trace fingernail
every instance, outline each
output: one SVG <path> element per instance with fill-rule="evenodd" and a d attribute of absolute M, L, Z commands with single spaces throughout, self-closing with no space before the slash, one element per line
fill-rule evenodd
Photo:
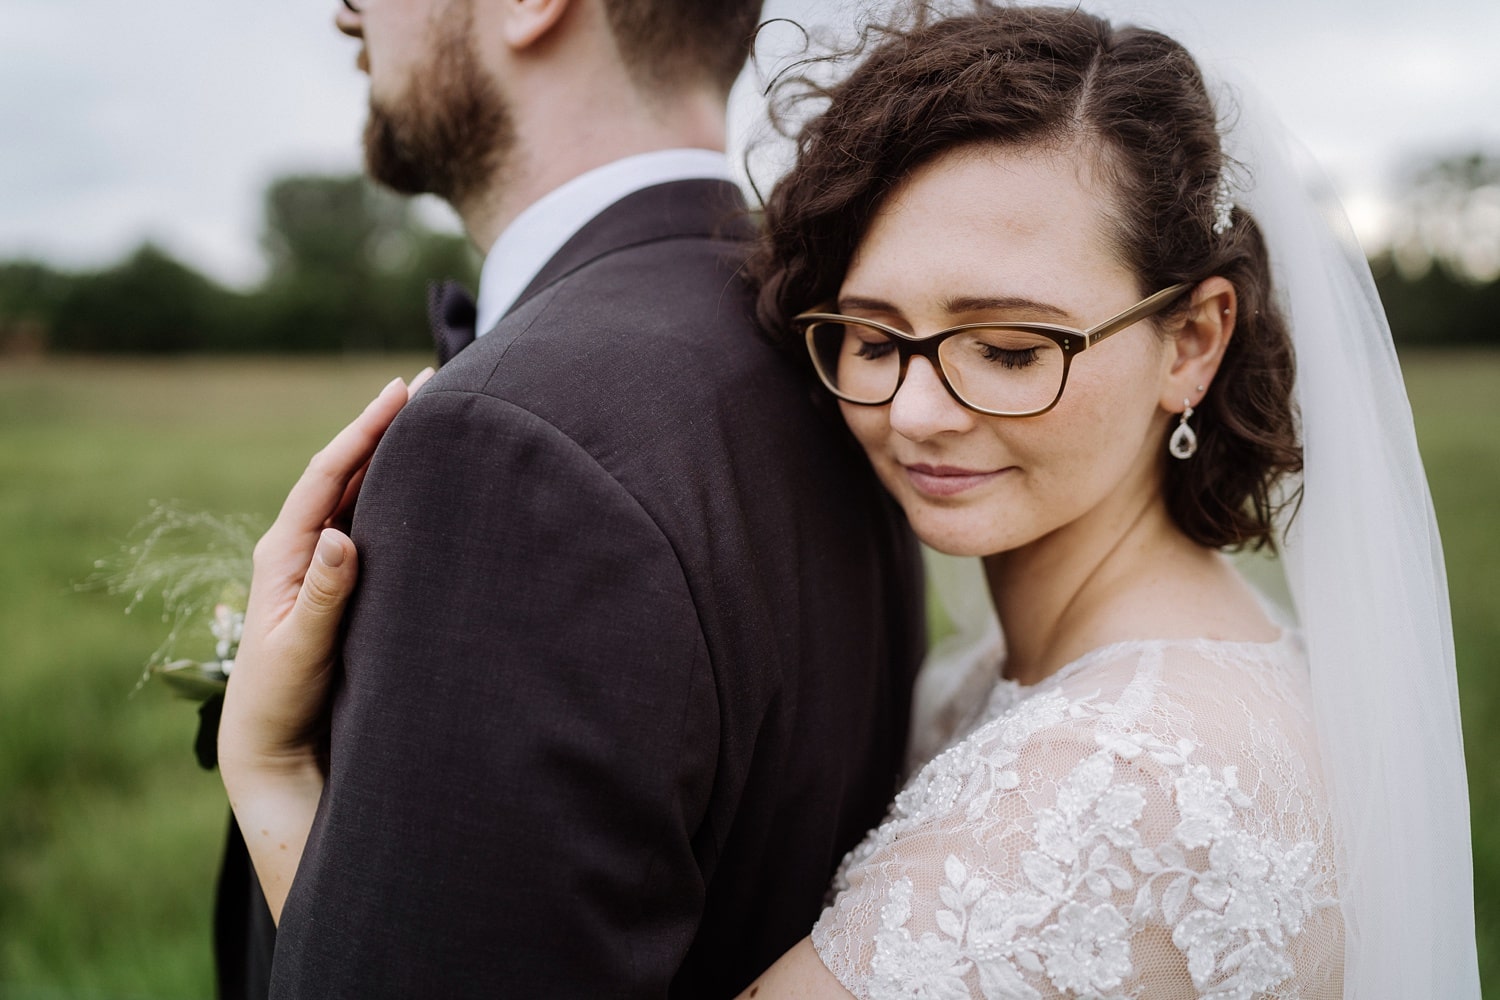
<path fill-rule="evenodd" d="M 383 387 L 377 395 L 367 404 L 365 412 L 371 412 L 380 407 L 385 396 L 398 386 L 404 387 L 403 380 L 398 377 L 394 379 Z"/>
<path fill-rule="evenodd" d="M 321 534 L 315 550 L 316 557 L 321 563 L 330 568 L 336 568 L 341 565 L 345 557 L 344 551 L 332 529 L 325 529 Z"/>

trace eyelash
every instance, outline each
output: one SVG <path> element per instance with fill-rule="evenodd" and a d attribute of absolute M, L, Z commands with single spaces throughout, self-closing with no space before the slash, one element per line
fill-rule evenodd
<path fill-rule="evenodd" d="M 1021 350 L 1008 350 L 987 345 L 981 345 L 983 355 L 987 360 L 997 362 L 1006 369 L 1014 369 L 1026 367 L 1036 362 L 1037 348 L 1029 348 Z"/>

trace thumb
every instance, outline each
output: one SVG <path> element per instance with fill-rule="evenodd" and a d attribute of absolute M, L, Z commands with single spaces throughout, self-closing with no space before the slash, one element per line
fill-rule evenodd
<path fill-rule="evenodd" d="M 325 654 L 333 649 L 344 610 L 354 589 L 357 578 L 357 555 L 352 541 L 340 531 L 330 528 L 322 531 L 295 603 L 286 624 L 306 651 Z"/>

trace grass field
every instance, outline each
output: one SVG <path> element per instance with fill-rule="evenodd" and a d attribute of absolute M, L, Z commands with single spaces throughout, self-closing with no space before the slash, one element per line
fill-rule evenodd
<path fill-rule="evenodd" d="M 190 750 L 197 719 L 191 706 L 153 688 L 130 696 L 141 666 L 164 632 L 150 608 L 126 617 L 121 598 L 74 588 L 91 574 L 94 559 L 113 552 L 153 499 L 180 501 L 185 508 L 271 516 L 308 455 L 392 375 L 415 372 L 424 358 L 367 360 L 57 361 L 0 364 L 0 896 L 0 998 L 182 999 L 211 997 L 209 926 L 213 878 L 227 811 L 216 776 L 196 769 Z M 1500 998 L 1500 772 L 1500 599 L 1495 568 L 1500 559 L 1500 353 L 1409 357 L 1408 382 L 1447 547 L 1472 791 L 1481 957 L 1489 994 Z"/>

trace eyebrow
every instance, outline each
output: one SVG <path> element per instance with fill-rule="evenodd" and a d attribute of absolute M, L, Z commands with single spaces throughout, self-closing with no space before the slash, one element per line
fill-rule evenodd
<path fill-rule="evenodd" d="M 961 296 L 945 300 L 942 305 L 945 310 L 951 313 L 958 313 L 1005 310 L 1010 311 L 1024 311 L 1048 315 L 1062 319 L 1070 318 L 1071 314 L 1057 306 L 1018 296 Z"/>
<path fill-rule="evenodd" d="M 960 296 L 947 298 L 941 304 L 943 310 L 951 314 L 991 311 L 1023 311 L 1042 314 L 1062 319 L 1071 319 L 1071 314 L 1057 306 L 1018 296 Z M 883 300 L 858 296 L 851 296 L 838 299 L 837 308 L 841 311 L 856 309 L 899 315 L 901 311 L 893 305 Z"/>

